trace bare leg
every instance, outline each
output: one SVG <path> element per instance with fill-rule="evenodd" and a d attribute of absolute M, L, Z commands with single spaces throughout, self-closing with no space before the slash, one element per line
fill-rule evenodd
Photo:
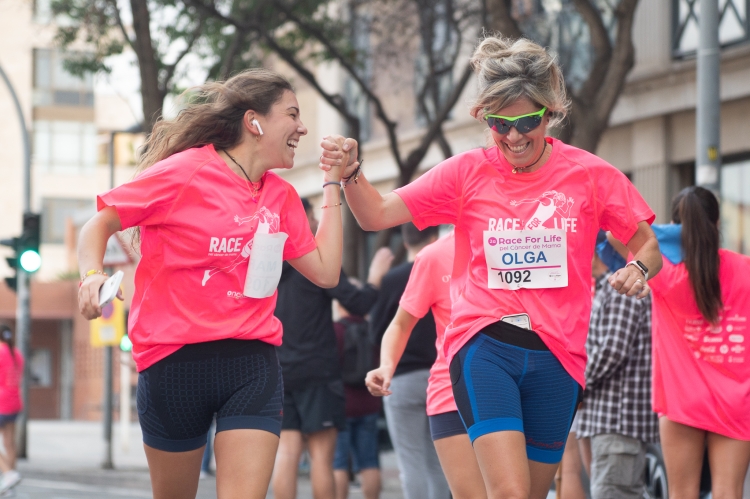
<path fill-rule="evenodd" d="M 14 422 L 5 424 L 2 428 L 3 444 L 6 452 L 5 459 L 6 464 L 9 469 L 16 469 L 16 453 L 15 430 L 16 426 Z M 3 472 L 10 471 L 3 468 Z"/>
<path fill-rule="evenodd" d="M 671 421 L 666 417 L 661 417 L 659 421 L 661 445 L 666 467 L 670 499 L 697 499 L 699 495 L 700 480 L 706 437 L 705 431 Z"/>
<path fill-rule="evenodd" d="M 204 446 L 196 450 L 185 452 L 168 452 L 156 449 L 144 444 L 151 480 L 154 499 L 180 499 L 195 498 L 198 486 L 200 468 L 202 459 Z"/>
<path fill-rule="evenodd" d="M 273 489 L 273 495 L 275 499 L 294 499 L 296 496 L 297 484 L 297 478 L 300 458 L 304 447 L 304 443 L 301 432 L 296 430 L 282 430 L 274 469 L 272 485 Z"/>
<path fill-rule="evenodd" d="M 742 499 L 743 493 L 743 485 L 750 461 L 750 441 L 741 441 L 713 433 L 708 432 L 707 439 L 712 486 L 712 499 Z"/>
<path fill-rule="evenodd" d="M 336 428 L 331 428 L 306 435 L 311 462 L 311 479 L 314 499 L 329 499 L 335 496 L 335 489 L 333 473 L 333 461 L 335 452 L 337 432 Z"/>
<path fill-rule="evenodd" d="M 360 477 L 363 495 L 365 499 L 378 499 L 381 491 L 381 472 L 379 468 L 368 468 L 360 471 Z"/>
<path fill-rule="evenodd" d="M 215 443 L 217 494 L 218 499 L 262 499 L 266 497 L 274 465 L 274 460 L 279 444 L 279 437 L 272 433 L 266 431 L 254 429 L 225 430 L 216 434 Z"/>
<path fill-rule="evenodd" d="M 482 474 L 489 499 L 545 499 L 559 464 L 540 463 L 528 460 L 526 453 L 526 444 L 524 434 L 517 431 L 502 431 L 484 435 L 476 439 L 474 443 L 474 448 Z"/>
<path fill-rule="evenodd" d="M 470 440 L 467 434 L 463 434 L 435 440 L 434 444 L 444 473 L 454 499 L 486 499 L 487 495 L 484 485 L 480 468 Z"/>
<path fill-rule="evenodd" d="M 561 486 L 560 497 L 563 499 L 584 499 L 586 497 L 581 480 L 582 462 L 578 447 L 578 443 L 574 433 L 570 432 L 568 437 L 561 464 Z"/>
<path fill-rule="evenodd" d="M 592 457 L 591 444 L 591 440 L 589 437 L 585 437 L 578 440 L 579 452 L 585 469 L 588 476 L 591 476 L 591 463 Z"/>
<path fill-rule="evenodd" d="M 345 470 L 334 470 L 335 492 L 335 499 L 347 499 L 348 495 L 349 483 L 349 472 Z"/>

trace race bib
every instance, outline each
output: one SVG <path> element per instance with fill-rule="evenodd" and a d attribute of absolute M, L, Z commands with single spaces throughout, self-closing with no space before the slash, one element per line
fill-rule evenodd
<path fill-rule="evenodd" d="M 522 288 L 533 289 L 555 288 L 566 287 L 568 283 L 567 258 L 567 239 L 565 229 L 540 229 L 534 230 L 484 231 L 484 247 L 488 273 L 488 284 L 490 289 L 505 289 L 514 290 Z"/>

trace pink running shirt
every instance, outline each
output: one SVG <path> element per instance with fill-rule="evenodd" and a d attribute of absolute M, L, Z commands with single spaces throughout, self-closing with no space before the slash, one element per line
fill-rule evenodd
<path fill-rule="evenodd" d="M 553 147 L 549 160 L 537 172 L 512 174 L 512 167 L 496 147 L 472 150 L 447 159 L 410 184 L 395 191 L 404 201 L 418 228 L 441 224 L 454 224 L 456 243 L 451 283 L 456 286 L 450 324 L 446 332 L 446 358 L 449 363 L 461 347 L 483 328 L 507 315 L 526 313 L 530 316 L 531 325 L 570 375 L 583 387 L 586 361 L 585 345 L 591 306 L 591 265 L 596 235 L 600 227 L 611 231 L 620 241 L 629 241 L 637 230 L 637 224 L 642 221 L 653 222 L 654 214 L 628 179 L 614 167 L 594 155 L 551 138 L 546 139 Z M 568 285 L 564 288 L 504 290 L 489 288 L 483 236 L 484 231 L 522 230 L 528 221 L 540 229 L 559 228 L 567 232 Z"/>
<path fill-rule="evenodd" d="M 750 258 L 724 249 L 719 251 L 720 259 L 719 277 L 724 308 L 719 317 L 719 324 L 712 326 L 701 316 L 694 298 L 687 271 L 683 263 L 675 265 L 665 258 L 663 268 L 655 278 L 649 281 L 653 291 L 653 392 L 653 410 L 673 421 L 740 440 L 750 440 L 750 354 L 748 350 L 750 334 Z"/>
<path fill-rule="evenodd" d="M 22 403 L 20 389 L 22 375 L 23 371 L 24 361 L 20 353 L 16 347 L 13 351 L 14 355 L 11 355 L 9 346 L 5 342 L 0 342 L 0 415 L 10 415 L 19 413 L 22 409 Z"/>
<path fill-rule="evenodd" d="M 284 232 L 288 234 L 283 253 L 283 259 L 293 259 L 305 255 L 316 247 L 300 198 L 292 186 L 271 171 L 265 174 L 257 202 L 252 200 L 248 184 L 228 167 L 211 145 L 178 153 L 150 167 L 131 181 L 99 196 L 98 210 L 110 205 L 116 208 L 123 228 L 141 226 L 141 259 L 135 273 L 135 291 L 129 317 L 129 334 L 133 344 L 133 355 L 139 372 L 187 344 L 231 338 L 260 340 L 278 346 L 282 339 L 282 323 L 273 315 L 277 294 L 260 300 L 243 296 L 249 253 L 258 224 L 264 224 L 270 233 Z"/>
<path fill-rule="evenodd" d="M 430 371 L 427 390 L 427 414 L 431 416 L 457 410 L 453 395 L 449 369 L 444 352 L 444 333 L 450 321 L 451 304 L 450 293 L 450 281 L 453 262 L 455 239 L 452 232 L 449 236 L 444 237 L 422 249 L 415 258 L 408 282 L 399 304 L 407 312 L 415 317 L 423 318 L 431 309 L 436 323 L 436 341 L 437 357 Z"/>

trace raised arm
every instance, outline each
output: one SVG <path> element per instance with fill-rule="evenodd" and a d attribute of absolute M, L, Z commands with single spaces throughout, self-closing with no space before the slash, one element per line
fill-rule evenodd
<path fill-rule="evenodd" d="M 347 203 L 362 229 L 368 231 L 377 231 L 403 224 L 412 220 L 412 216 L 402 199 L 394 192 L 382 195 L 369 183 L 361 169 L 359 169 L 360 164 L 357 160 L 358 151 L 356 142 L 351 139 L 347 139 L 344 149 L 350 152 L 350 162 L 347 166 L 343 176 L 350 179 L 344 182 L 344 191 Z M 321 158 L 320 168 L 325 171 L 331 168 L 329 164 Z"/>
<path fill-rule="evenodd" d="M 90 270 L 99 271 L 103 270 L 103 260 L 109 236 L 122 229 L 121 222 L 115 207 L 106 207 L 94 215 L 82 228 L 79 235 L 78 248 L 78 263 L 80 272 L 85 276 Z M 89 320 L 99 317 L 102 313 L 99 304 L 99 289 L 108 277 L 98 273 L 94 273 L 84 278 L 78 292 L 79 308 L 82 315 Z"/>
<path fill-rule="evenodd" d="M 321 219 L 315 238 L 317 245 L 316 249 L 298 258 L 288 260 L 291 265 L 314 284 L 324 288 L 334 288 L 338 283 L 341 270 L 343 246 L 343 235 L 340 188 L 336 183 L 341 181 L 343 170 L 349 159 L 349 151 L 353 146 L 356 152 L 356 141 L 339 136 L 330 136 L 323 139 L 321 146 L 323 150 L 321 157 L 321 164 L 325 163 L 327 167 L 324 171 L 324 178 L 323 199 Z"/>

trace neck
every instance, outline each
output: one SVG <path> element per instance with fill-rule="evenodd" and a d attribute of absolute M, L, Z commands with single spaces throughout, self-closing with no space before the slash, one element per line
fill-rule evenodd
<path fill-rule="evenodd" d="M 543 149 L 537 159 L 532 163 L 528 165 L 522 165 L 520 166 L 511 164 L 514 168 L 514 173 L 531 173 L 539 170 L 547 161 L 551 155 L 552 148 L 551 144 L 548 144 L 545 140 Z"/>
<path fill-rule="evenodd" d="M 234 147 L 219 151 L 219 154 L 230 169 L 243 179 L 246 179 L 245 174 L 249 177 L 252 182 L 259 182 L 264 173 L 268 170 L 259 159 L 261 155 L 257 154 L 252 145 L 245 144 L 241 144 Z"/>
<path fill-rule="evenodd" d="M 431 240 L 417 246 L 407 246 L 407 262 L 413 262 L 420 251 L 426 246 L 435 241 Z"/>

